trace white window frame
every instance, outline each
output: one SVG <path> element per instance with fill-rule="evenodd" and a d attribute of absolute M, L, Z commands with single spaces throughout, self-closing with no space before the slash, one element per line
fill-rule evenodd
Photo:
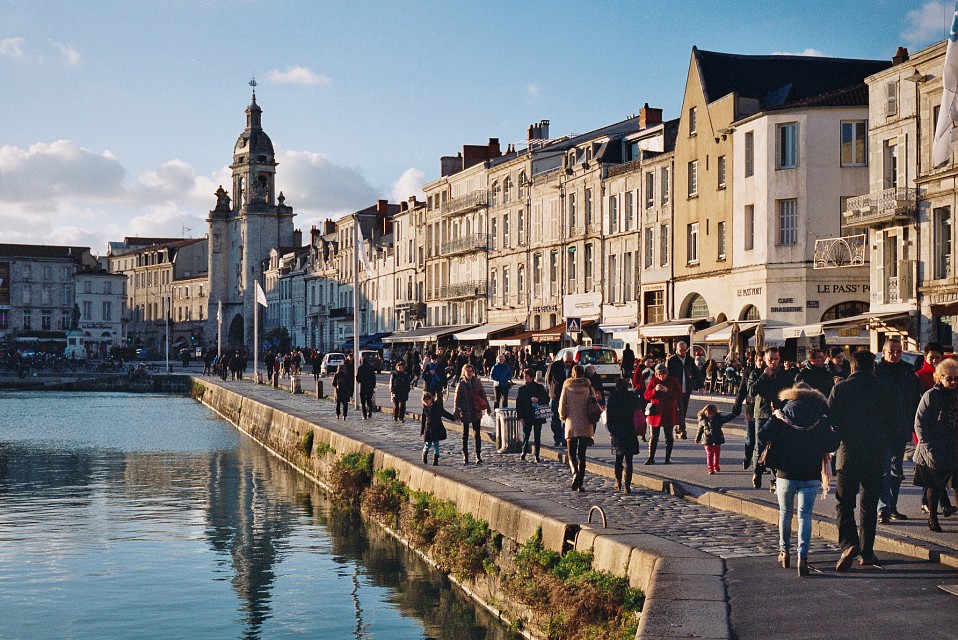
<path fill-rule="evenodd" d="M 692 265 L 699 264 L 700 260 L 699 253 L 699 226 L 698 222 L 688 223 L 687 230 L 687 264 Z"/>
<path fill-rule="evenodd" d="M 691 198 L 697 196 L 698 192 L 697 188 L 698 180 L 697 173 L 698 163 L 697 159 L 692 161 L 688 162 L 688 197 Z"/>
<path fill-rule="evenodd" d="M 776 244 L 780 246 L 795 246 L 798 242 L 798 203 L 797 199 L 783 199 L 776 201 L 776 215 L 777 225 Z"/>
<path fill-rule="evenodd" d="M 787 170 L 797 168 L 799 164 L 799 129 L 798 122 L 790 122 L 776 125 L 776 170 Z"/>

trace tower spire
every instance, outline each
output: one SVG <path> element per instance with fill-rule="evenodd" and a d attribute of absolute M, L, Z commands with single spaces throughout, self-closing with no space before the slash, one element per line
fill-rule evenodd
<path fill-rule="evenodd" d="M 255 104 L 255 88 L 257 85 L 257 83 L 255 79 L 254 75 L 247 84 L 252 88 L 252 103 Z"/>

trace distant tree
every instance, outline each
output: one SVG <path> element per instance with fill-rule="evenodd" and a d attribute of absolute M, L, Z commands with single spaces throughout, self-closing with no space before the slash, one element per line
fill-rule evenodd
<path fill-rule="evenodd" d="M 279 352 L 289 352 L 291 348 L 291 339 L 288 329 L 284 327 L 278 327 L 267 332 L 265 338 L 268 344 L 264 344 L 264 348 L 272 348 Z"/>

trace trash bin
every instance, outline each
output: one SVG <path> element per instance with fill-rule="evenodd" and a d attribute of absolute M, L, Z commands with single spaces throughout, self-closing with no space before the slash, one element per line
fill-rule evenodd
<path fill-rule="evenodd" d="M 515 409 L 503 408 L 495 410 L 496 422 L 496 445 L 499 453 L 516 453 L 520 451 L 522 442 L 522 438 Z"/>
<path fill-rule="evenodd" d="M 301 375 L 297 374 L 293 374 L 291 377 L 290 389 L 291 393 L 295 394 L 299 394 L 303 393 L 302 383 L 301 379 Z"/>

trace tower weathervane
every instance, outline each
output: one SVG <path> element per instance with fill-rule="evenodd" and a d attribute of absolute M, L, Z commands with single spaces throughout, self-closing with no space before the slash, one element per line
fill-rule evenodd
<path fill-rule="evenodd" d="M 252 92 L 254 101 L 255 101 L 255 88 L 257 85 L 257 83 L 254 76 L 249 80 L 248 85 L 252 88 Z"/>

